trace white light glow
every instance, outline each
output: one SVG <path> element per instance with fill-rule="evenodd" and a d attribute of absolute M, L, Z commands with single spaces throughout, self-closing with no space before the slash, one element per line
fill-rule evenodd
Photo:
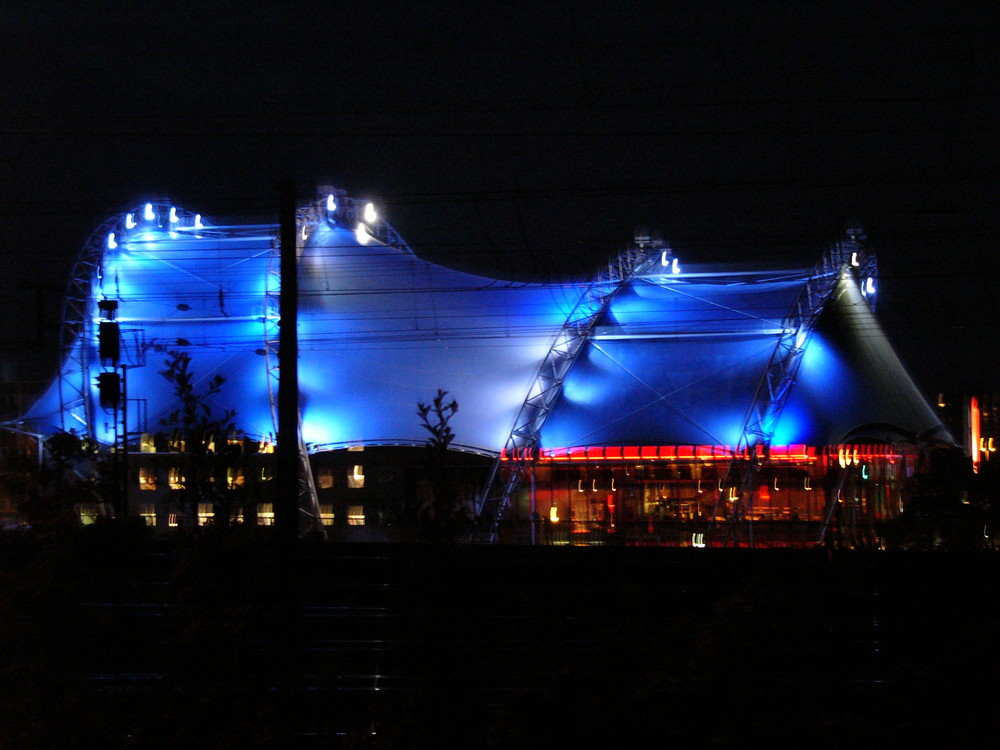
<path fill-rule="evenodd" d="M 363 216 L 365 222 L 369 224 L 374 224 L 377 220 L 377 214 L 374 207 L 373 203 L 367 203 L 365 206 Z"/>
<path fill-rule="evenodd" d="M 202 219 L 201 214 L 196 214 L 194 221 L 194 227 L 197 229 L 202 229 L 203 227 Z"/>
<path fill-rule="evenodd" d="M 125 219 L 125 225 L 126 229 L 133 229 L 136 225 L 134 213 L 127 213 Z"/>
<path fill-rule="evenodd" d="M 358 223 L 355 232 L 358 243 L 362 245 L 366 245 L 372 239 L 370 234 L 368 233 L 367 228 L 363 223 Z"/>
<path fill-rule="evenodd" d="M 327 195 L 326 206 L 327 211 L 331 212 L 335 212 L 337 209 L 334 194 Z"/>
<path fill-rule="evenodd" d="M 865 290 L 868 295 L 871 295 L 875 293 L 875 285 L 874 281 L 872 277 L 867 277 L 865 284 Z"/>
<path fill-rule="evenodd" d="M 117 248 L 117 244 L 115 234 L 114 232 L 110 232 L 107 237 L 107 248 L 110 250 Z"/>
<path fill-rule="evenodd" d="M 152 203 L 147 203 L 144 210 L 144 220 L 151 221 L 155 219 L 155 214 Z"/>
<path fill-rule="evenodd" d="M 173 224 L 178 222 L 179 218 L 177 214 L 177 211 L 175 207 L 171 207 L 169 213 L 169 222 Z"/>
<path fill-rule="evenodd" d="M 666 249 L 661 254 L 661 265 L 664 267 L 668 266 L 670 263 Z"/>
<path fill-rule="evenodd" d="M 857 267 L 860 265 L 858 259 L 858 253 L 853 251 L 851 259 L 851 263 L 852 267 Z"/>
<path fill-rule="evenodd" d="M 679 274 L 680 272 L 679 263 L 678 258 L 674 257 L 672 260 L 671 271 L 672 274 Z"/>

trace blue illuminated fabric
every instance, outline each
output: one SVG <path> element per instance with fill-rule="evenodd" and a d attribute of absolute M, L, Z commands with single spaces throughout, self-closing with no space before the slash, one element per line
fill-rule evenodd
<path fill-rule="evenodd" d="M 783 443 L 831 444 L 853 442 L 889 442 L 923 439 L 951 442 L 952 438 L 921 394 L 878 323 L 854 279 L 844 278 L 839 283 L 834 297 L 824 310 L 804 355 L 796 386 L 792 391 L 776 432 L 774 443 L 781 444 L 779 437 L 794 436 Z"/>
<path fill-rule="evenodd" d="M 648 444 L 736 445 L 754 392 L 774 349 L 781 324 L 809 277 L 804 271 L 776 277 L 773 273 L 730 275 L 724 270 L 693 269 L 691 273 L 637 278 L 615 297 L 585 351 L 567 379 L 562 400 L 542 430 L 542 447 Z"/>
<path fill-rule="evenodd" d="M 456 434 L 455 445 L 476 451 L 499 452 L 541 362 L 586 285 L 505 282 L 450 270 L 369 238 L 363 245 L 354 231 L 333 223 L 319 223 L 304 244 L 299 261 L 299 368 L 303 438 L 313 451 L 356 444 L 425 443 L 428 435 L 416 413 L 418 402 L 430 402 L 441 388 L 460 404 L 451 425 Z M 259 232 L 224 229 L 177 232 L 155 226 L 121 237 L 115 250 L 107 250 L 89 302 L 92 322 L 75 346 L 86 349 L 88 374 L 68 376 L 87 380 L 97 439 L 110 444 L 114 437 L 113 415 L 98 408 L 97 375 L 102 369 L 97 354 L 98 298 L 116 299 L 126 354 L 146 364 L 128 368 L 129 431 L 156 430 L 178 401 L 161 373 L 173 351 L 189 353 L 199 392 L 217 373 L 226 379 L 221 391 L 210 402 L 215 409 L 235 409 L 237 427 L 250 438 L 267 438 L 276 432 L 271 407 L 266 339 L 275 337 L 277 320 L 267 320 L 266 289 L 277 289 L 277 263 L 272 258 L 277 226 L 261 227 Z M 32 429 L 86 431 L 84 406 L 63 410 L 59 377 L 24 419 Z"/>
<path fill-rule="evenodd" d="M 324 224 L 312 233 L 300 257 L 299 362 L 304 439 L 319 449 L 359 442 L 427 441 L 428 436 L 416 414 L 418 402 L 429 402 L 440 387 L 460 404 L 452 423 L 456 444 L 476 450 L 499 452 L 540 365 L 561 326 L 583 292 L 585 285 L 544 285 L 499 281 L 446 269 L 401 250 L 376 243 L 360 246 L 353 231 Z"/>
<path fill-rule="evenodd" d="M 542 430 L 542 448 L 601 445 L 737 445 L 753 398 L 777 343 L 782 322 L 807 280 L 806 274 L 768 279 L 768 274 L 732 276 L 720 268 L 716 271 L 636 279 L 613 300 L 610 309 L 566 381 L 563 397 Z M 897 357 L 855 281 L 842 278 L 807 343 L 799 371 L 770 441 L 775 445 L 805 444 L 818 446 L 856 440 L 893 442 L 901 438 L 926 434 L 950 442 L 950 438 Z"/>
<path fill-rule="evenodd" d="M 421 444 L 429 437 L 415 412 L 442 388 L 460 405 L 452 424 L 456 448 L 496 454 L 503 448 L 541 364 L 588 283 L 541 284 L 500 281 L 448 269 L 325 219 L 310 227 L 299 257 L 299 368 L 303 438 L 312 451 L 366 444 Z M 158 432 L 178 400 L 161 372 L 175 352 L 188 353 L 199 391 L 218 374 L 226 380 L 210 405 L 235 411 L 237 428 L 249 438 L 265 439 L 274 434 L 275 357 L 267 345 L 277 337 L 275 225 L 181 228 L 154 222 L 138 226 L 109 245 L 91 283 L 88 318 L 58 378 L 23 419 L 22 427 L 44 433 L 66 430 L 88 433 L 84 404 L 74 403 L 66 383 L 84 382 L 96 438 L 107 444 L 115 438 L 113 415 L 98 406 L 97 374 L 104 370 L 97 353 L 98 299 L 117 300 L 127 374 L 128 431 Z M 754 394 L 777 343 L 783 321 L 808 280 L 808 272 L 689 267 L 676 274 L 639 276 L 618 290 L 597 322 L 541 433 L 541 448 L 598 445 L 736 445 Z M 854 281 L 843 281 L 809 341 L 797 380 L 772 440 L 773 444 L 831 444 L 886 424 L 915 435 L 941 426 L 898 360 Z M 82 361 L 86 372 L 71 371 Z"/>
<path fill-rule="evenodd" d="M 75 345 L 75 355 L 63 363 L 64 371 L 25 418 L 43 433 L 58 429 L 87 434 L 83 404 L 63 410 L 71 394 L 67 384 L 82 379 L 88 383 L 95 434 L 100 442 L 111 443 L 114 437 L 114 416 L 98 406 L 97 376 L 102 370 L 97 346 L 98 299 L 118 300 L 117 320 L 122 333 L 122 362 L 127 363 L 128 431 L 165 431 L 161 422 L 178 404 L 172 385 L 160 374 L 175 352 L 189 353 L 197 391 L 205 392 L 208 380 L 218 374 L 226 379 L 221 391 L 208 401 L 219 415 L 228 407 L 237 411 L 237 427 L 250 436 L 265 437 L 273 433 L 265 360 L 265 287 L 274 234 L 274 227 L 241 227 L 237 233 L 216 228 L 200 234 L 192 230 L 172 231 L 152 224 L 121 238 L 116 249 L 106 251 L 89 300 L 90 320 Z M 81 357 L 87 364 L 87 373 L 66 373 L 65 368 Z"/>

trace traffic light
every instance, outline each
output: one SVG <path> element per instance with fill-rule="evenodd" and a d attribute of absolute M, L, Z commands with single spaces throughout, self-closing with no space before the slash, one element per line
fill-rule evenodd
<path fill-rule="evenodd" d="M 117 372 L 103 372 L 98 374 L 98 385 L 100 406 L 105 409 L 115 409 L 119 406 L 121 396 L 120 377 Z"/>
<path fill-rule="evenodd" d="M 107 366 L 116 366 L 120 358 L 120 335 L 118 322 L 102 321 L 99 325 L 98 337 L 99 343 L 99 353 L 102 365 Z"/>

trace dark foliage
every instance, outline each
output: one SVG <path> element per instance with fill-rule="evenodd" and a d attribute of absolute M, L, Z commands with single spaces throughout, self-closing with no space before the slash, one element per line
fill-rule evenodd
<path fill-rule="evenodd" d="M 183 511 L 193 517 L 197 514 L 199 504 L 213 505 L 216 526 L 228 526 L 236 511 L 246 503 L 246 493 L 242 487 L 229 487 L 227 473 L 244 465 L 244 453 L 241 443 L 230 444 L 229 439 L 235 432 L 236 410 L 212 406 L 226 381 L 218 374 L 204 382 L 201 390 L 191 366 L 191 356 L 185 352 L 171 351 L 160 374 L 173 385 L 177 407 L 159 422 L 169 430 L 168 443 L 181 449 L 179 455 L 171 458 L 184 472 L 184 487 L 174 492 L 172 499 Z"/>

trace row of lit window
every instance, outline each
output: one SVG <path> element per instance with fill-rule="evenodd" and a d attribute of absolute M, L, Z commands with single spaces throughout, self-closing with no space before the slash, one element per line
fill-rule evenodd
<path fill-rule="evenodd" d="M 156 435 L 149 433 L 143 433 L 140 442 L 140 453 L 157 453 Z M 166 441 L 167 452 L 185 453 L 187 447 L 185 439 L 172 439 Z M 275 453 L 275 444 L 268 439 L 257 443 L 257 452 L 264 454 Z M 228 438 L 225 443 L 229 446 L 243 446 L 246 442 L 241 438 Z M 214 438 L 208 441 L 205 446 L 208 452 L 216 452 L 216 442 Z"/>
<path fill-rule="evenodd" d="M 261 526 L 270 526 L 275 524 L 274 503 L 259 503 L 257 507 L 257 524 Z M 88 525 L 96 522 L 101 513 L 100 507 L 94 503 L 87 503 L 79 505 L 79 512 L 82 524 Z M 155 504 L 144 503 L 139 505 L 139 515 L 147 526 L 155 527 L 157 523 L 157 510 Z M 353 505 L 348 507 L 347 522 L 348 526 L 365 526 L 364 505 Z M 197 526 L 205 526 L 213 521 L 215 513 L 212 504 L 202 503 L 198 505 Z M 324 526 L 333 526 L 335 522 L 334 505 L 320 504 L 319 522 Z M 173 528 L 180 526 L 184 515 L 177 512 L 166 512 L 167 526 Z M 235 523 L 243 523 L 243 514 L 241 510 L 232 518 Z"/>
<path fill-rule="evenodd" d="M 138 471 L 138 485 L 140 490 L 154 490 L 158 489 L 156 469 L 151 467 L 140 467 Z M 169 489 L 174 490 L 184 489 L 186 481 L 182 467 L 169 467 L 167 474 L 167 485 Z M 245 478 L 243 469 L 235 467 L 231 467 L 227 469 L 225 481 L 227 488 L 232 489 L 244 486 Z M 262 479 L 267 479 L 267 476 L 262 476 Z"/>
<path fill-rule="evenodd" d="M 138 471 L 138 483 L 139 489 L 152 491 L 158 489 L 156 468 L 150 467 L 140 467 Z M 184 488 L 186 479 L 181 467 L 170 467 L 167 472 L 167 487 L 172 490 L 179 490 Z M 347 488 L 364 488 L 365 477 L 363 467 L 355 464 L 347 473 Z M 328 489 L 334 487 L 334 478 L 333 467 L 325 466 L 319 468 L 316 473 L 317 484 L 320 489 Z M 229 467 L 226 474 L 226 486 L 231 490 L 245 485 L 245 476 L 242 468 Z M 265 481 L 271 478 L 266 469 L 262 469 L 261 480 Z"/>
<path fill-rule="evenodd" d="M 334 487 L 334 467 L 330 466 L 319 466 L 315 472 L 317 485 L 319 489 L 329 489 Z M 365 478 L 363 465 L 354 465 L 346 472 L 347 488 L 364 488 Z"/>

